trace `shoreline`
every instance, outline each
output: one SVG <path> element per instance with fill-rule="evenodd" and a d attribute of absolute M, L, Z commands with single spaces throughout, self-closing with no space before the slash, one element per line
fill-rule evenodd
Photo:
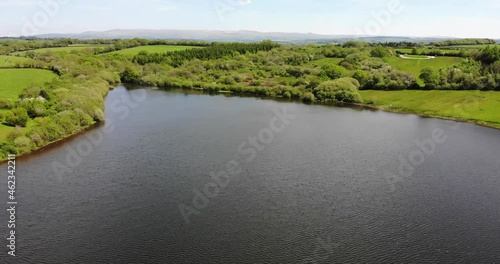
<path fill-rule="evenodd" d="M 16 160 L 21 159 L 28 159 L 37 155 L 39 155 L 46 151 L 60 147 L 60 146 L 70 142 L 74 139 L 81 136 L 86 133 L 96 128 L 100 127 L 105 123 L 103 122 L 99 122 L 87 127 L 72 134 L 68 136 L 55 141 L 49 143 L 28 153 L 25 153 L 21 155 L 16 155 Z M 7 160 L 0 160 L 0 166 L 6 165 L 5 164 L 9 161 Z"/>
<path fill-rule="evenodd" d="M 353 105 L 367 108 L 377 110 L 383 111 L 391 113 L 406 115 L 412 115 L 427 118 L 431 118 L 443 120 L 452 121 L 460 123 L 466 123 L 480 126 L 495 129 L 500 130 L 500 124 L 496 125 L 493 123 L 485 122 L 483 123 L 472 120 L 456 118 L 457 117 L 450 117 L 435 115 L 424 114 L 420 113 L 401 110 L 397 109 L 398 108 L 388 109 L 383 107 L 371 105 L 363 104 L 351 104 Z"/>
<path fill-rule="evenodd" d="M 290 102 L 299 102 L 303 104 L 318 105 L 341 106 L 354 107 L 352 106 L 363 107 L 361 108 L 383 111 L 390 113 L 405 115 L 413 115 L 425 118 L 432 118 L 462 123 L 466 123 L 489 128 L 500 130 L 500 123 L 498 125 L 486 122 L 482 123 L 477 121 L 452 117 L 425 114 L 414 112 L 397 109 L 398 108 L 389 109 L 379 106 L 360 103 L 347 103 L 343 104 L 323 103 L 307 103 L 297 99 L 289 99 Z M 59 147 L 59 146 L 68 142 L 95 128 L 102 126 L 105 122 L 96 123 L 86 128 L 68 136 L 50 143 L 28 153 L 25 153 L 19 156 L 15 158 L 27 159 L 33 156 L 38 155 L 47 150 Z M 252 94 L 244 93 L 237 93 L 229 91 L 222 92 L 216 92 L 217 94 L 224 95 L 246 96 L 247 97 L 270 99 L 274 100 L 279 99 L 283 99 L 283 97 L 263 97 Z M 192 90 L 204 93 L 209 93 L 202 88 L 185 89 L 179 88 L 170 88 L 171 89 L 177 89 L 185 91 L 188 90 Z M 0 167 L 9 161 L 7 160 L 0 160 Z M 156 87 L 157 89 L 168 90 L 169 88 Z M 117 87 L 112 87 L 110 91 L 114 90 Z M 213 94 L 215 92 L 209 92 Z"/>

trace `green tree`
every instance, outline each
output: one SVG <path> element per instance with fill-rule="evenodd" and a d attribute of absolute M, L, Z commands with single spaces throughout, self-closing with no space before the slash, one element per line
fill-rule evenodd
<path fill-rule="evenodd" d="M 324 65 L 321 70 L 320 75 L 320 76 L 324 76 L 329 78 L 330 79 L 337 79 L 343 77 L 348 71 L 343 67 L 337 65 L 331 64 L 327 65 Z"/>
<path fill-rule="evenodd" d="M 134 69 L 130 67 L 126 67 L 125 69 L 120 76 L 122 81 L 126 82 L 137 83 L 140 81 L 141 75 L 141 74 Z"/>
<path fill-rule="evenodd" d="M 372 49 L 371 54 L 372 57 L 382 58 L 390 56 L 387 50 L 387 49 L 380 45 Z"/>
<path fill-rule="evenodd" d="M 423 68 L 419 77 L 423 80 L 423 81 L 425 85 L 428 89 L 435 89 L 439 83 L 440 82 L 440 78 L 439 73 L 435 72 L 432 68 Z"/>

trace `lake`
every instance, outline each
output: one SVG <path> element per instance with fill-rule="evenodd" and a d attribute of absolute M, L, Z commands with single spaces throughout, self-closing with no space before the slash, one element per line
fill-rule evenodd
<path fill-rule="evenodd" d="M 17 256 L 15 260 L 5 254 L 0 255 L 0 262 L 19 263 L 376 263 L 424 263 L 429 261 L 444 263 L 492 263 L 500 261 L 500 130 L 449 121 L 365 109 L 302 104 L 293 102 L 151 89 L 129 89 L 121 86 L 110 92 L 106 100 L 106 124 L 28 157 L 17 159 Z M 1 195 L 6 199 L 7 167 L 1 165 Z M 7 214 L 2 214 L 1 233 L 7 245 Z"/>

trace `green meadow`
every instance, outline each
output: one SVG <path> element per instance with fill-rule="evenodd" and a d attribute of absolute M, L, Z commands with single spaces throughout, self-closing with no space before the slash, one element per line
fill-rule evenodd
<path fill-rule="evenodd" d="M 83 50 L 100 48 L 105 47 L 110 45 L 76 45 L 72 46 L 63 47 L 49 48 L 44 48 L 32 50 L 30 50 L 36 53 L 55 52 L 64 52 L 68 53 L 72 51 L 78 51 Z M 10 54 L 10 55 L 19 56 L 25 56 L 25 55 L 27 51 L 22 51 L 24 52 L 15 52 Z"/>
<path fill-rule="evenodd" d="M 4 142 L 6 138 L 7 138 L 9 134 L 15 130 L 15 128 L 13 127 L 6 126 L 2 124 L 0 124 L 0 143 Z M 0 111 L 0 115 L 1 115 L 7 111 L 1 110 Z"/>
<path fill-rule="evenodd" d="M 446 68 L 459 63 L 463 60 L 463 58 L 451 57 L 438 57 L 434 59 L 405 59 L 397 57 L 390 57 L 386 60 L 391 66 L 398 70 L 412 74 L 416 78 L 418 79 L 419 84 L 423 85 L 423 82 L 419 78 L 422 69 L 427 68 L 431 68 L 437 71 L 442 68 Z"/>
<path fill-rule="evenodd" d="M 57 75 L 48 70 L 32 69 L 0 69 L 0 80 L 2 80 L 0 83 L 0 99 L 9 99 L 16 100 L 18 97 L 20 92 L 27 87 L 33 84 L 42 84 L 50 81 L 54 79 Z M 7 126 L 0 124 L 0 139 L 5 139 L 9 133 L 15 130 L 15 128 Z M 7 110 L 0 110 L 0 116 L 8 111 Z"/>
<path fill-rule="evenodd" d="M 57 75 L 52 72 L 47 70 L 33 69 L 0 69 L 0 80 L 2 80 L 0 83 L 0 98 L 5 99 L 10 99 L 14 100 L 17 99 L 20 92 L 27 87 L 33 84 L 42 84 L 50 81 L 54 79 Z"/>
<path fill-rule="evenodd" d="M 345 59 L 341 58 L 324 58 L 326 59 L 321 59 L 312 61 L 307 64 L 311 66 L 321 67 L 326 65 L 330 65 L 334 64 L 336 65 L 343 61 Z"/>
<path fill-rule="evenodd" d="M 403 91 L 360 91 L 365 103 L 373 103 L 374 106 L 390 111 L 415 114 L 436 117 L 441 117 L 459 120 L 468 121 L 500 128 L 500 92 L 472 91 L 441 91 L 443 90 L 421 91 L 405 90 Z"/>
<path fill-rule="evenodd" d="M 28 58 L 18 57 L 10 56 L 6 56 L 0 55 L 0 68 L 5 68 L 16 67 L 16 65 L 22 65 L 25 63 L 33 62 L 33 60 Z"/>

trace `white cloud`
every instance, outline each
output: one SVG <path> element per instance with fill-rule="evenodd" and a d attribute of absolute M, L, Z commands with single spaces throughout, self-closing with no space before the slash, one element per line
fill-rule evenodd
<path fill-rule="evenodd" d="M 112 10 L 112 8 L 110 7 L 105 6 L 89 5 L 77 5 L 73 7 L 79 10 L 95 10 L 93 11 L 102 10 Z"/>
<path fill-rule="evenodd" d="M 155 10 L 160 11 L 169 11 L 176 10 L 176 5 L 170 1 L 166 0 L 154 0 Z"/>
<path fill-rule="evenodd" d="M 253 3 L 253 0 L 242 0 L 237 4 L 242 5 L 249 5 Z"/>
<path fill-rule="evenodd" d="M 0 6 L 5 7 L 25 7 L 36 6 L 38 5 L 38 1 L 34 0 L 0 0 Z"/>

